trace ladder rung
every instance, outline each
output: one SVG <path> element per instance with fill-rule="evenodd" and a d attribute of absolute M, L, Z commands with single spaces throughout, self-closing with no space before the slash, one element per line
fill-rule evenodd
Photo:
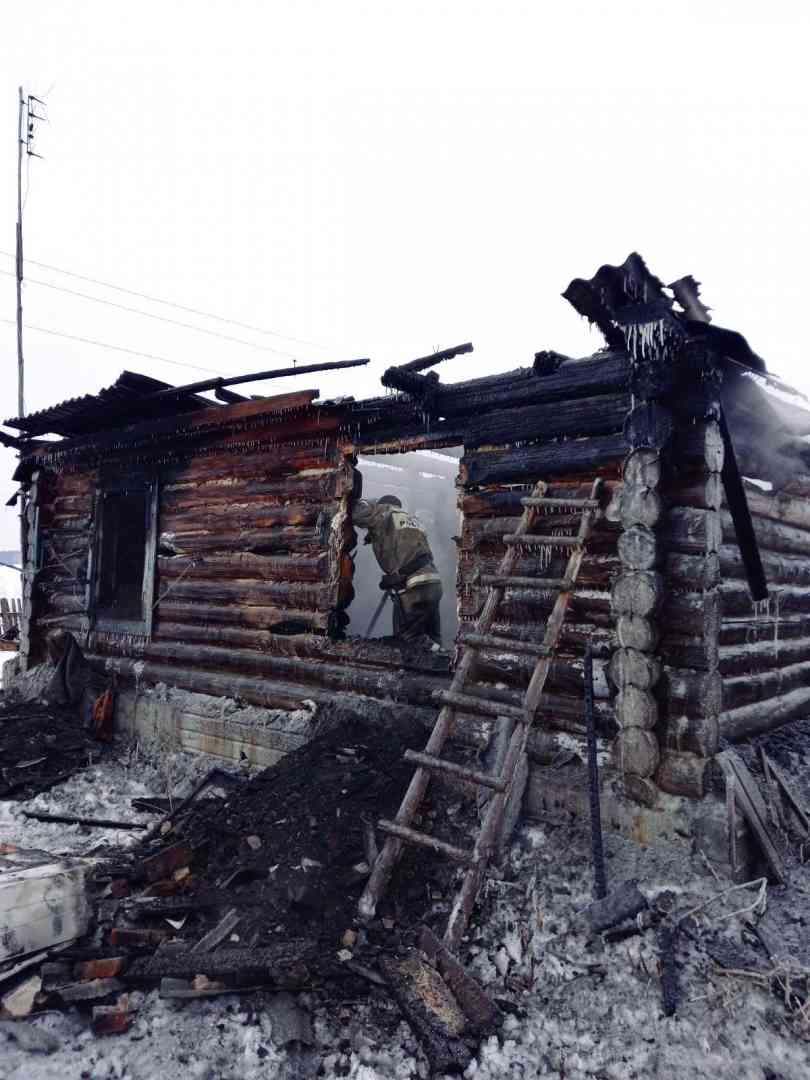
<path fill-rule="evenodd" d="M 541 643 L 530 642 L 512 638 L 472 633 L 460 634 L 458 640 L 460 644 L 475 648 L 498 649 L 516 654 L 523 654 L 543 657 L 551 655 L 552 650 L 547 646 Z"/>
<path fill-rule="evenodd" d="M 543 534 L 530 534 L 507 534 L 503 536 L 503 543 L 509 545 L 572 547 L 582 546 L 582 541 L 577 537 L 561 537 Z"/>
<path fill-rule="evenodd" d="M 586 498 L 582 499 L 570 498 L 560 498 L 526 497 L 521 499 L 521 504 L 525 507 L 530 507 L 575 508 L 584 510 L 589 509 L 597 509 L 601 506 L 598 500 Z"/>
<path fill-rule="evenodd" d="M 477 770 L 425 753 L 411 750 L 407 750 L 404 755 L 405 760 L 425 768 L 454 775 L 461 779 L 474 784 L 488 787 L 496 791 L 503 791 L 507 785 L 505 781 L 488 773 Z"/>
<path fill-rule="evenodd" d="M 435 690 L 432 697 L 443 704 L 473 712 L 486 715 L 511 717 L 523 721 L 525 713 L 522 707 L 496 701 L 487 698 L 457 693 L 445 690 Z"/>
<path fill-rule="evenodd" d="M 482 575 L 481 580 L 482 585 L 490 587 L 544 591 L 569 589 L 571 586 L 567 579 L 549 579 L 519 576 Z"/>
<path fill-rule="evenodd" d="M 468 866 L 474 866 L 478 860 L 475 854 L 440 840 L 428 834 L 400 825 L 392 821 L 383 819 L 378 822 L 378 826 L 381 831 L 413 845 L 420 846 L 444 855 L 452 860 Z"/>

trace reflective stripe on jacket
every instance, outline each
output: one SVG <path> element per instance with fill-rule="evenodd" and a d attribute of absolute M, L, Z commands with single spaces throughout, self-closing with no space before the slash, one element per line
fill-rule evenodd
<path fill-rule="evenodd" d="M 375 500 L 356 500 L 353 509 L 353 523 L 359 527 L 367 529 L 378 564 L 385 574 L 399 574 L 417 559 L 421 561 L 418 570 L 408 576 L 407 587 L 431 581 L 440 581 L 433 559 L 432 551 L 422 526 L 418 519 L 400 508 L 387 504 L 380 505 Z"/>

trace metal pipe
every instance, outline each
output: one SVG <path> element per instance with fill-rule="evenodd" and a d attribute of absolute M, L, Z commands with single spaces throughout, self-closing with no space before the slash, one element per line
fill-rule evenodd
<path fill-rule="evenodd" d="M 592 858 L 594 871 L 594 891 L 596 899 L 604 899 L 607 894 L 607 885 L 602 836 L 600 797 L 594 709 L 593 662 L 591 642 L 587 642 L 585 651 L 584 672 L 585 713 L 587 736 L 587 745 Z"/>

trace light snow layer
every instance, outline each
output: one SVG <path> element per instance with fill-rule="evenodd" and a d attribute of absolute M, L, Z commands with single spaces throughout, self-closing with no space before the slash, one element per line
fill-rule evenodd
<path fill-rule="evenodd" d="M 574 914 L 589 902 L 591 883 L 587 833 L 582 826 L 548 823 L 523 829 L 514 847 L 506 881 L 490 882 L 460 957 L 495 997 L 511 1005 L 500 1034 L 487 1040 L 465 1074 L 468 1080 L 533 1077 L 542 1080 L 627 1080 L 711 1078 L 715 1080 L 806 1080 L 810 1073 L 810 1044 L 796 1037 L 781 1001 L 741 980 L 719 976 L 705 954 L 688 947 L 680 973 L 681 999 L 676 1018 L 662 1017 L 656 943 L 653 931 L 612 946 L 590 941 L 573 926 Z M 162 1001 L 156 993 L 130 995 L 139 1015 L 127 1034 L 95 1039 L 78 1011 L 43 1015 L 28 1022 L 57 1036 L 61 1047 L 50 1056 L 30 1055 L 0 1033 L 0 1080 L 69 1080 L 127 1078 L 131 1080 L 244 1080 L 320 1076 L 361 1080 L 405 1080 L 428 1075 L 417 1042 L 384 993 L 373 988 L 372 1000 L 328 1001 L 313 994 L 299 998 L 313 1014 L 317 1046 L 311 1051 L 289 1051 L 274 1044 L 268 996 L 231 996 L 183 1004 Z M 614 885 L 636 875 L 649 895 L 665 887 L 676 893 L 678 909 L 686 909 L 721 890 L 704 865 L 681 847 L 659 843 L 653 852 L 612 834 L 607 838 L 609 882 Z M 125 814 L 132 794 L 161 794 L 161 772 L 143 761 L 137 766 L 98 764 L 35 803 L 55 809 L 68 806 L 95 815 Z M 6 806 L 4 828 L 25 845 L 86 852 L 107 835 L 68 827 L 25 825 Z M 711 909 L 718 916 L 745 905 L 739 894 Z M 176 764 L 190 785 L 195 766 L 191 759 Z M 742 926 L 737 919 L 722 923 L 738 941 Z"/>

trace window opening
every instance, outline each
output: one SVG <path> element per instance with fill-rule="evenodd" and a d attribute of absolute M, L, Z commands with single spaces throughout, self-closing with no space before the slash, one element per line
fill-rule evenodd
<path fill-rule="evenodd" d="M 155 485 L 145 483 L 134 487 L 104 490 L 99 494 L 95 584 L 95 611 L 97 624 L 118 626 L 125 630 L 148 633 L 151 627 L 153 582 L 154 578 L 155 496 Z"/>

